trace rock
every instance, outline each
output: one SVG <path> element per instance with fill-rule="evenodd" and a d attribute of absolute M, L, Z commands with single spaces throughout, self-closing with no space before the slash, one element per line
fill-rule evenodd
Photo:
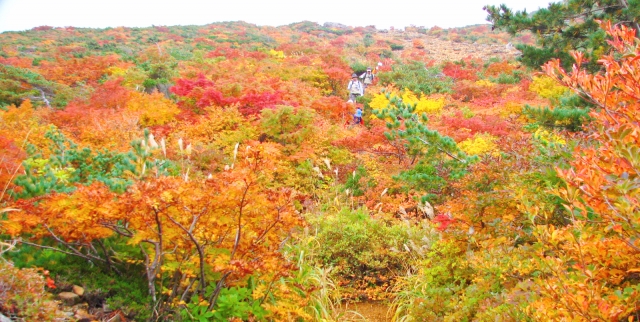
<path fill-rule="evenodd" d="M 348 29 L 349 27 L 345 25 L 339 23 L 331 22 L 326 22 L 322 25 L 327 28 L 342 29 Z"/>
<path fill-rule="evenodd" d="M 62 301 L 65 305 L 70 306 L 72 306 L 76 304 L 80 301 L 80 297 L 76 294 L 71 292 L 62 292 L 58 294 L 58 299 Z"/>
<path fill-rule="evenodd" d="M 0 322 L 12 322 L 10 318 L 7 317 L 2 314 L 0 314 Z"/>
<path fill-rule="evenodd" d="M 77 294 L 79 296 L 83 296 L 84 294 L 84 288 L 81 287 L 76 285 L 73 285 L 72 289 L 73 293 Z"/>

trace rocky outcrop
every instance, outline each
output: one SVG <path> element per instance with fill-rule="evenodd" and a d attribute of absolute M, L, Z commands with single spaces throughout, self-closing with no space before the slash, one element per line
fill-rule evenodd
<path fill-rule="evenodd" d="M 326 28 L 335 29 L 339 29 L 344 30 L 349 29 L 349 27 L 343 24 L 332 22 L 326 22 L 322 25 Z"/>

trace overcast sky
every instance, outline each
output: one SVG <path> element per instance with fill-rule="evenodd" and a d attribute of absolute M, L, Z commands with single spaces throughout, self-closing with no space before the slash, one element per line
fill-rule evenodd
<path fill-rule="evenodd" d="M 547 7 L 548 3 L 561 1 L 539 0 L 384 0 L 325 0 L 321 1 L 289 0 L 174 0 L 170 1 L 164 0 L 0 0 L 0 32 L 25 30 L 44 25 L 59 27 L 69 26 L 99 28 L 124 26 L 129 27 L 147 27 L 153 25 L 202 25 L 215 22 L 240 20 L 259 25 L 279 26 L 307 20 L 322 24 L 326 22 L 338 22 L 352 27 L 374 25 L 379 29 L 400 28 L 411 25 L 428 27 L 437 26 L 445 28 L 456 27 L 485 23 L 486 14 L 482 9 L 483 5 L 504 3 L 513 9 L 533 11 L 541 7 Z"/>

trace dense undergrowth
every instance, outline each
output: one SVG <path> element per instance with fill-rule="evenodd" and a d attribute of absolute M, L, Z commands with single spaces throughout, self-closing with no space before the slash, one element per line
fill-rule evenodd
<path fill-rule="evenodd" d="M 438 28 L 382 34 L 371 28 L 331 29 L 307 22 L 276 28 L 233 23 L 180 27 L 85 29 L 44 27 L 0 35 L 0 213 L 1 253 L 0 313 L 22 320 L 56 320 L 65 314 L 52 295 L 76 285 L 84 286 L 89 309 L 116 308 L 132 320 L 209 321 L 343 321 L 350 318 L 341 307 L 345 301 L 383 301 L 390 306 L 389 318 L 398 321 L 637 320 L 638 286 L 637 136 L 637 46 L 631 33 L 604 27 L 611 36 L 614 51 L 624 54 L 604 57 L 606 78 L 576 71 L 566 74 L 555 61 L 546 66 L 546 76 L 503 57 L 473 57 L 441 63 L 431 60 L 420 37 L 439 36 L 484 43 L 501 42 L 502 36 L 479 27 L 446 31 Z M 355 104 L 364 108 L 364 125 L 351 125 L 354 105 L 345 102 L 347 83 L 353 70 L 359 71 L 377 65 L 375 82 Z"/>

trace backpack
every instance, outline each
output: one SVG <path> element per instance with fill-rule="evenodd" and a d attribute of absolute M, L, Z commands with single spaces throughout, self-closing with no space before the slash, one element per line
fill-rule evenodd
<path fill-rule="evenodd" d="M 372 83 L 374 77 L 373 73 L 369 73 L 368 75 L 365 71 L 365 74 L 363 76 L 363 80 L 364 84 L 368 84 L 367 85 Z"/>

